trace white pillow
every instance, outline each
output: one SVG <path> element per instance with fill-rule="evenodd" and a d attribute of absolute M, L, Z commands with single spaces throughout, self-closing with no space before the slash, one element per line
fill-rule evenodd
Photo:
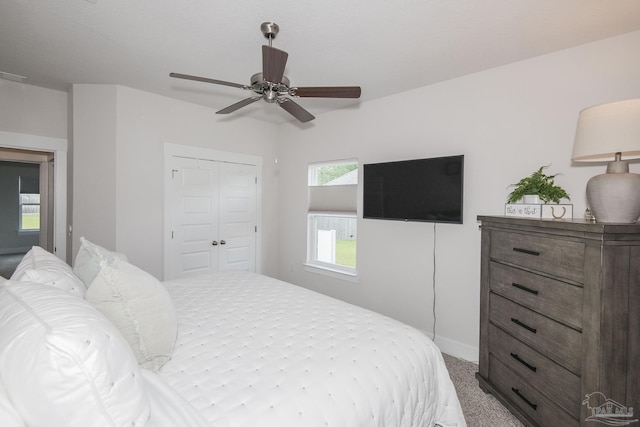
<path fill-rule="evenodd" d="M 177 334 L 177 318 L 173 302 L 163 285 L 154 277 L 128 262 L 117 259 L 110 264 L 104 264 L 86 293 L 85 298 L 108 318 L 120 331 L 131 346 L 139 363 L 146 368 L 157 371 L 171 358 Z"/>
<path fill-rule="evenodd" d="M 25 423 L 31 427 L 47 426 L 144 426 L 150 416 L 150 406 L 139 367 L 130 348 L 114 326 L 100 313 L 85 301 L 59 289 L 44 285 L 26 282 L 8 281 L 0 285 L 0 374 L 9 398 Z"/>
<path fill-rule="evenodd" d="M 70 266 L 53 254 L 38 246 L 33 246 L 24 256 L 11 277 L 12 280 L 26 281 L 49 285 L 67 291 L 72 294 L 82 298 L 86 289 L 84 284 L 74 273 Z"/>
<path fill-rule="evenodd" d="M 73 266 L 73 272 L 83 281 L 87 288 L 89 287 L 99 272 L 102 264 L 110 264 L 116 259 L 127 261 L 126 255 L 110 251 L 96 244 L 89 241 L 83 237 L 79 237 L 81 245 L 75 259 Z"/>

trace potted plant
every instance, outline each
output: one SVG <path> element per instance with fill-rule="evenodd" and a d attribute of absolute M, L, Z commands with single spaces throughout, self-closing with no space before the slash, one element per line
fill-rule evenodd
<path fill-rule="evenodd" d="M 527 196 L 537 196 L 542 202 L 547 203 L 551 202 L 555 203 L 559 203 L 561 199 L 566 199 L 570 200 L 568 193 L 562 188 L 556 185 L 554 181 L 556 175 L 546 175 L 543 171 L 547 166 L 543 166 L 529 176 L 522 179 L 516 184 L 510 184 L 516 188 L 508 195 L 508 203 L 515 203 Z M 530 202 L 526 200 L 524 202 Z"/>

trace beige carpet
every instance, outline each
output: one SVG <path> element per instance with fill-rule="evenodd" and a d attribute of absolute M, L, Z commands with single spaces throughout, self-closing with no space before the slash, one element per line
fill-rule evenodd
<path fill-rule="evenodd" d="M 449 355 L 443 354 L 444 359 L 457 392 L 468 427 L 523 427 L 523 424 L 518 420 L 492 395 L 484 393 L 479 387 L 475 374 L 478 370 L 478 365 L 470 362 L 455 358 Z"/>

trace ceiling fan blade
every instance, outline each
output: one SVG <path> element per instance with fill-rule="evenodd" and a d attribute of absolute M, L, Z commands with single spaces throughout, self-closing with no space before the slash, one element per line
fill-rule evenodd
<path fill-rule="evenodd" d="M 304 123 L 313 120 L 315 117 L 310 113 L 298 104 L 288 98 L 279 98 L 277 102 L 279 106 L 284 109 L 292 115 L 298 120 Z"/>
<path fill-rule="evenodd" d="M 266 81 L 277 84 L 281 83 L 283 76 L 288 56 L 287 52 L 268 46 L 264 45 L 262 46 L 263 62 L 263 77 Z"/>
<path fill-rule="evenodd" d="M 230 82 L 212 79 L 208 78 L 176 73 L 169 73 L 170 77 L 198 81 L 202 82 L 228 86 L 244 89 L 250 89 L 246 85 Z"/>
<path fill-rule="evenodd" d="M 361 94 L 361 88 L 358 86 L 342 86 L 340 87 L 295 87 L 290 89 L 290 95 L 298 97 L 314 97 L 337 98 L 359 98 Z"/>
<path fill-rule="evenodd" d="M 254 96 L 256 97 L 251 97 L 238 102 L 216 112 L 216 114 L 228 114 L 233 112 L 241 108 L 251 104 L 261 99 L 263 97 L 261 96 Z"/>

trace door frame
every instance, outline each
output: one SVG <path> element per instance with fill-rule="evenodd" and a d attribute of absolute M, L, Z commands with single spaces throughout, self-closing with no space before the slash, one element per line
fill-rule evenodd
<path fill-rule="evenodd" d="M 258 181 L 257 185 L 256 206 L 256 222 L 257 226 L 256 241 L 255 264 L 256 272 L 262 272 L 261 254 L 262 236 L 262 167 L 263 161 L 262 157 L 252 155 L 230 152 L 216 150 L 193 146 L 168 143 L 164 143 L 163 150 L 164 154 L 163 159 L 164 186 L 163 193 L 164 202 L 163 219 L 163 280 L 167 277 L 168 271 L 168 260 L 171 254 L 169 247 L 169 242 L 171 238 L 171 227 L 167 214 L 170 210 L 169 202 L 167 194 L 171 185 L 171 172 L 169 166 L 171 157 L 181 157 L 204 160 L 252 165 L 256 167 L 256 173 Z"/>
<path fill-rule="evenodd" d="M 59 258 L 66 262 L 68 258 L 67 249 L 67 142 L 67 139 L 0 131 L 0 147 L 5 148 L 36 151 L 53 153 L 55 163 L 53 180 L 54 178 L 53 222 L 47 226 L 53 227 L 53 253 Z"/>

